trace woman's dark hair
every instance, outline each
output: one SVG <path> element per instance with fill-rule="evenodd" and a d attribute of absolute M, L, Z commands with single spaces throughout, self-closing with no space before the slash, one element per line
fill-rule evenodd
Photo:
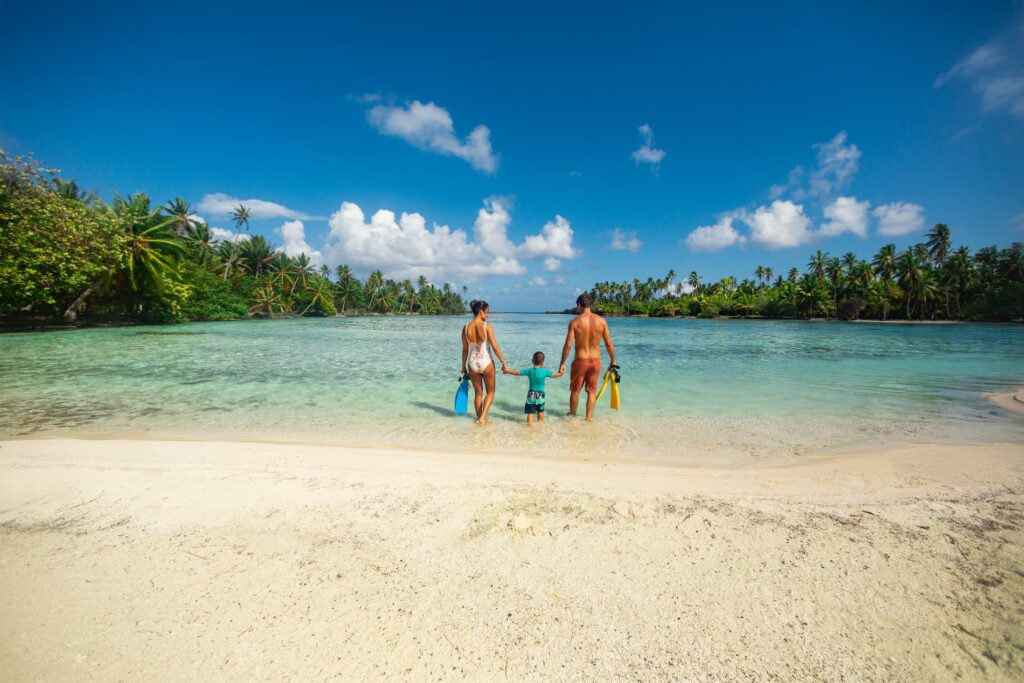
<path fill-rule="evenodd" d="M 532 363 L 535 365 L 542 365 L 545 360 L 545 355 L 542 351 L 538 351 L 533 354 L 532 359 Z"/>
<path fill-rule="evenodd" d="M 486 301 L 478 300 L 472 300 L 469 305 L 471 310 L 474 315 L 478 315 L 481 311 L 485 310 L 489 310 L 489 305 Z"/>

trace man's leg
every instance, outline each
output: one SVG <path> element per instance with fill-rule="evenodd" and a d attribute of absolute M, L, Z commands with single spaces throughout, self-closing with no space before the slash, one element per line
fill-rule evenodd
<path fill-rule="evenodd" d="M 580 389 L 575 389 L 575 390 L 571 390 L 569 404 L 569 409 L 568 414 L 572 416 L 576 416 L 578 406 Z"/>
<path fill-rule="evenodd" d="M 586 421 L 591 421 L 596 403 L 596 399 L 597 393 L 588 386 L 587 389 L 586 416 Z"/>

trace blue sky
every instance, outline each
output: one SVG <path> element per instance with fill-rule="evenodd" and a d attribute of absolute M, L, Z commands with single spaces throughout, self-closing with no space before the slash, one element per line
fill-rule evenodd
<path fill-rule="evenodd" d="M 956 241 L 973 247 L 1024 239 L 1024 13 L 1019 2 L 810 3 L 661 3 L 598 11 L 588 4 L 520 3 L 503 8 L 472 3 L 348 4 L 314 10 L 287 3 L 49 3 L 4 0 L 0 5 L 0 143 L 12 152 L 29 152 L 103 196 L 145 190 L 158 202 L 183 195 L 213 227 L 230 228 L 224 210 L 242 200 L 257 208 L 253 229 L 292 251 L 305 247 L 331 265 L 347 261 L 361 274 L 376 266 L 397 277 L 423 271 L 436 281 L 451 280 L 507 311 L 564 307 L 595 281 L 699 272 L 704 280 L 751 275 L 756 265 L 803 268 L 814 249 L 871 256 L 885 242 L 912 244 L 935 222 L 948 223 Z"/>

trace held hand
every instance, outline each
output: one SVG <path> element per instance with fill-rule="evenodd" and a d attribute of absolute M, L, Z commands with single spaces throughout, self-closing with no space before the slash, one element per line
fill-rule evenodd
<path fill-rule="evenodd" d="M 565 373 L 565 365 L 563 364 L 561 365 L 560 365 L 558 370 L 558 374 L 561 375 Z"/>

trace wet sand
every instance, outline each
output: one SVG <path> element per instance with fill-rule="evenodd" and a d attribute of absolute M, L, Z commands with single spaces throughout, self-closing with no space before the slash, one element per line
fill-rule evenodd
<path fill-rule="evenodd" d="M 62 439 L 0 442 L 0 666 L 6 680 L 431 680 L 435 679 L 794 680 L 1020 680 L 1024 675 L 1024 445 L 930 445 L 803 459 L 800 463 L 678 467 L 279 444 Z"/>

